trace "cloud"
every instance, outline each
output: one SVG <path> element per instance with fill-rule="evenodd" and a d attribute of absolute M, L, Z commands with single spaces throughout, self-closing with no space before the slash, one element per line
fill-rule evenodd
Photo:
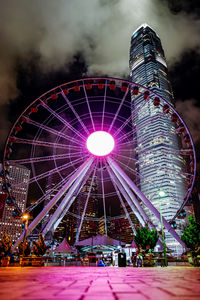
<path fill-rule="evenodd" d="M 75 0 L 71 1 L 61 0 L 56 1 L 52 0 L 37 0 L 31 1 L 21 0 L 17 1 L 13 0 L 9 0 L 5 1 L 1 0 L 1 10 L 0 27 L 1 39 L 0 62 L 1 67 L 0 76 L 0 84 L 1 92 L 0 99 L 1 103 L 17 95 L 16 80 L 17 75 L 15 69 L 18 58 L 25 63 L 30 60 L 33 53 L 37 53 L 40 58 L 40 66 L 42 71 L 52 70 L 62 68 L 63 64 L 71 61 L 74 54 L 78 52 L 82 52 L 89 66 L 90 75 L 101 73 L 118 76 L 128 72 L 129 47 L 131 34 L 137 27 L 146 22 L 156 30 L 161 37 L 168 61 L 179 56 L 185 49 L 195 47 L 200 41 L 198 26 L 192 18 L 181 15 L 174 16 L 164 4 L 157 0 L 150 1 L 146 0 L 137 1 L 135 0 L 116 0 L 112 1 L 96 0 Z"/>
<path fill-rule="evenodd" d="M 128 74 L 130 39 L 133 31 L 143 23 L 148 23 L 160 36 L 169 63 L 181 57 L 181 53 L 188 49 L 197 47 L 200 43 L 199 24 L 191 16 L 182 14 L 173 15 L 168 8 L 166 3 L 159 0 L 109 0 L 75 0 L 71 1 L 65 0 L 36 0 L 32 1 L 22 0 L 0 0 L 1 7 L 0 16 L 0 34 L 1 38 L 0 59 L 0 106 L 19 96 L 20 92 L 17 87 L 18 74 L 16 66 L 19 61 L 26 67 L 35 57 L 39 57 L 37 68 L 44 74 L 49 72 L 60 70 L 73 61 L 73 56 L 78 52 L 82 54 L 88 66 L 88 76 L 105 74 L 112 76 L 121 77 Z M 1 116 L 4 129 L 8 125 L 5 110 L 1 109 Z"/>
<path fill-rule="evenodd" d="M 5 117 L 7 114 L 7 106 L 5 105 L 0 105 L 0 113 L 1 111 L 0 116 L 0 153 L 1 151 L 1 150 L 4 146 L 4 144 L 8 134 L 8 127 L 9 129 L 11 125 L 10 123 Z"/>
<path fill-rule="evenodd" d="M 168 5 L 172 12 L 176 14 L 182 12 L 180 11 L 184 11 L 189 14 L 193 14 L 199 16 L 200 16 L 200 3 L 196 0 L 189 0 L 191 1 L 185 0 L 162 0 L 168 3 Z"/>
<path fill-rule="evenodd" d="M 198 105 L 197 101 L 194 99 L 187 99 L 189 100 L 181 101 L 177 101 L 176 104 L 176 108 L 177 112 L 179 112 L 189 129 L 193 139 L 194 143 L 199 143 L 200 141 L 200 125 L 199 121 L 200 115 L 200 107 L 196 105 Z"/>

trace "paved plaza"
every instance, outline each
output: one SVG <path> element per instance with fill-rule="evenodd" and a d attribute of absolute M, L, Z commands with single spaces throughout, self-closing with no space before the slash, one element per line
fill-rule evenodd
<path fill-rule="evenodd" d="M 10 267 L 6 268 L 0 268 L 0 300 L 12 300 L 24 299 L 31 300 L 49 300 L 53 299 L 60 300 L 101 300 L 105 299 L 112 300 L 121 300 L 128 299 L 137 300 L 158 299 L 165 300 L 172 299 L 176 300 L 187 299 L 200 299 L 200 268 L 184 267 L 171 267 L 163 268 L 159 267 L 153 268 L 135 268 L 131 267 L 123 268 L 107 267 L 103 268 L 97 267 L 44 267 L 40 268 L 34 267 Z"/>

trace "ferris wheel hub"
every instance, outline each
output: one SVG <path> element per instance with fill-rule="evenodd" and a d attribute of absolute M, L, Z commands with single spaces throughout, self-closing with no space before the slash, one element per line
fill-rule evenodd
<path fill-rule="evenodd" d="M 114 137 L 113 139 L 112 135 L 105 131 L 96 131 L 89 135 L 89 136 L 87 139 L 86 145 L 89 152 L 96 156 L 105 156 L 111 153 L 114 148 L 115 144 Z"/>

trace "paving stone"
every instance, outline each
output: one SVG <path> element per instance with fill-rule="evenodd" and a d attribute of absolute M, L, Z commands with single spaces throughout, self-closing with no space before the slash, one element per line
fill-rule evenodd
<path fill-rule="evenodd" d="M 200 268 L 186 267 L 150 268 L 133 268 L 129 267 L 125 268 L 105 267 L 107 268 L 87 267 L 57 267 L 29 268 L 11 268 L 0 268 L 0 300 L 50 300 L 54 299 L 59 300 L 121 300 L 125 299 L 138 300 L 179 300 L 183 299 L 188 300 L 195 300 L 199 299 L 200 287 Z"/>
<path fill-rule="evenodd" d="M 117 299 L 118 300 L 148 300 L 149 298 L 144 295 L 143 295 L 139 293 L 116 293 L 116 295 L 115 295 Z"/>
<path fill-rule="evenodd" d="M 116 298 L 113 293 L 109 292 L 110 293 L 89 293 L 84 296 L 83 300 L 116 300 Z"/>
<path fill-rule="evenodd" d="M 127 284 L 112 284 L 111 286 L 114 292 L 120 292 L 118 291 L 125 292 L 138 292 L 138 288 L 137 287 L 133 287 Z"/>
<path fill-rule="evenodd" d="M 166 291 L 158 289 L 159 288 L 153 288 L 151 287 L 146 290 L 142 290 L 142 294 L 143 294 L 148 297 L 148 298 L 153 300 L 157 299 L 168 300 L 172 300 L 176 295 L 170 292 L 171 291 Z"/>

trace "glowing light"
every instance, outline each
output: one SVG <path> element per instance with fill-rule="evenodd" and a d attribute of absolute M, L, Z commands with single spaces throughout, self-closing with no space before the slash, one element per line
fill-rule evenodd
<path fill-rule="evenodd" d="M 159 196 L 162 197 L 164 197 L 165 196 L 165 192 L 161 190 L 159 192 Z"/>
<path fill-rule="evenodd" d="M 24 214 L 23 216 L 22 214 L 22 219 L 26 220 L 29 219 L 29 215 L 28 214 Z"/>
<path fill-rule="evenodd" d="M 105 156 L 109 154 L 114 149 L 115 143 L 114 139 L 113 138 L 108 132 L 102 131 L 95 131 L 97 132 L 93 132 L 88 138 L 86 144 L 87 148 L 93 155 L 100 156 Z"/>

